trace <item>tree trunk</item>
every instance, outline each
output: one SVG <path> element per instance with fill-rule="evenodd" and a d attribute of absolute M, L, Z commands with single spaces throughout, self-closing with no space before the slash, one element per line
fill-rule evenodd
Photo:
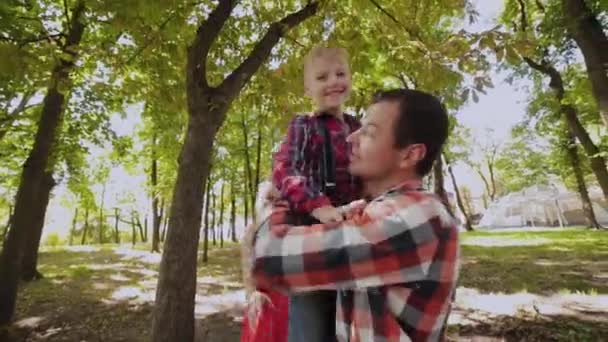
<path fill-rule="evenodd" d="M 158 161 L 156 156 L 157 140 L 156 132 L 155 134 L 154 132 L 152 140 L 152 152 L 151 173 L 150 177 L 152 189 L 152 221 L 153 227 L 152 248 L 152 252 L 160 252 L 159 244 L 160 242 L 160 228 L 162 216 L 159 212 L 159 202 L 157 186 L 158 186 Z"/>
<path fill-rule="evenodd" d="M 254 196 L 253 183 L 253 173 L 251 164 L 251 157 L 249 151 L 249 133 L 246 121 L 245 120 L 245 114 L 242 114 L 241 119 L 241 124 L 243 136 L 244 154 L 245 186 L 247 189 L 246 194 L 250 196 Z M 254 198 L 245 196 L 245 201 L 252 201 L 249 203 L 254 203 Z M 252 212 L 256 212 L 253 209 Z M 248 208 L 248 205 L 245 207 Z"/>
<path fill-rule="evenodd" d="M 577 185 L 577 189 L 582 202 L 582 206 L 588 226 L 592 228 L 601 228 L 596 218 L 584 179 L 584 174 L 581 167 L 581 161 L 578 152 L 578 150 L 574 136 L 571 131 L 567 131 L 566 137 L 564 143 L 568 158 L 571 164 L 573 172 L 574 173 Z"/>
<path fill-rule="evenodd" d="M 137 229 L 134 214 L 134 212 L 132 212 L 131 215 L 131 219 L 130 223 L 132 230 L 132 245 L 135 246 L 137 241 Z"/>
<path fill-rule="evenodd" d="M 34 222 L 40 213 L 32 214 L 31 205 L 38 198 L 47 196 L 41 191 L 45 186 L 45 174 L 53 169 L 53 165 L 49 161 L 60 125 L 63 112 L 66 92 L 59 87 L 70 84 L 70 74 L 75 65 L 78 48 L 85 26 L 83 22 L 84 3 L 80 0 L 73 9 L 71 24 L 67 33 L 61 56 L 52 72 L 49 84 L 43 103 L 33 146 L 27 159 L 24 164 L 20 182 L 16 197 L 14 219 L 5 241 L 0 260 L 0 325 L 8 324 L 13 317 L 17 295 L 18 284 L 21 274 L 24 247 L 28 238 L 33 236 Z"/>
<path fill-rule="evenodd" d="M 208 263 L 208 259 L 209 225 L 209 207 L 211 203 L 210 199 L 211 195 L 211 187 L 210 176 L 209 176 L 206 183 L 205 201 L 204 224 L 204 231 L 203 252 L 203 256 L 202 260 L 204 263 Z"/>
<path fill-rule="evenodd" d="M 72 225 L 69 236 L 69 241 L 68 243 L 71 247 L 73 244 L 73 240 L 76 230 L 77 221 L 78 215 L 78 209 L 76 206 L 72 224 Z"/>
<path fill-rule="evenodd" d="M 116 244 L 120 244 L 120 236 L 118 226 L 119 221 L 120 217 L 120 212 L 119 208 L 115 208 L 115 223 L 114 228 L 115 242 Z"/>
<path fill-rule="evenodd" d="M 103 186 L 101 197 L 99 213 L 99 232 L 98 230 L 99 236 L 99 244 L 103 244 L 104 243 L 103 239 L 104 225 L 104 202 L 106 187 L 105 183 Z"/>
<path fill-rule="evenodd" d="M 560 110 L 568 125 L 570 132 L 577 138 L 590 160 L 591 168 L 595 175 L 602 190 L 605 199 L 608 200 L 608 171 L 605 160 L 600 153 L 599 149 L 592 140 L 584 127 L 578 118 L 578 112 L 574 106 L 564 102 L 565 90 L 561 75 L 548 61 L 543 61 L 539 64 L 528 58 L 524 58 L 528 65 L 534 69 L 550 77 L 550 87 L 554 90 L 556 98 L 560 105 Z"/>
<path fill-rule="evenodd" d="M 236 195 L 234 185 L 234 180 L 232 180 L 231 185 L 231 191 L 230 189 L 231 195 L 231 211 L 230 215 L 231 227 L 231 240 L 236 243 L 237 242 L 236 233 Z"/>
<path fill-rule="evenodd" d="M 136 224 L 137 227 L 139 231 L 141 242 L 146 242 L 146 238 L 144 230 L 144 227 L 141 222 L 139 213 L 138 213 L 134 211 L 133 214 L 133 220 Z"/>
<path fill-rule="evenodd" d="M 165 209 L 165 213 L 164 218 L 163 228 L 161 236 L 161 241 L 163 241 L 164 243 L 166 236 L 167 228 L 169 220 L 169 210 L 167 209 Z"/>
<path fill-rule="evenodd" d="M 441 153 L 436 160 L 433 167 L 434 191 L 441 199 L 444 203 L 449 213 L 453 214 L 452 210 L 447 193 L 444 186 L 443 163 L 441 157 Z"/>
<path fill-rule="evenodd" d="M 41 193 L 43 196 L 36 198 L 34 203 L 31 203 L 32 212 L 35 217 L 32 235 L 25 243 L 25 248 L 23 257 L 22 272 L 21 279 L 25 281 L 30 281 L 39 279 L 43 277 L 42 275 L 37 269 L 38 252 L 44 225 L 46 211 L 49 202 L 51 190 L 56 185 L 51 173 L 45 173 L 45 179 L 41 189 Z"/>
<path fill-rule="evenodd" d="M 226 183 L 222 182 L 220 194 L 220 210 L 218 224 L 220 244 L 220 247 L 223 247 L 224 240 L 223 237 L 223 231 L 224 203 L 224 192 L 225 184 Z"/>
<path fill-rule="evenodd" d="M 214 192 L 212 192 L 211 195 L 211 202 L 212 200 L 211 207 L 211 223 L 210 227 L 212 231 L 213 245 L 215 247 L 217 243 L 216 234 L 216 196 Z"/>
<path fill-rule="evenodd" d="M 13 207 L 11 204 L 9 207 L 9 213 L 7 221 L 5 225 L 5 228 L 3 232 L 2 241 L 5 241 L 8 231 L 9 231 L 13 216 Z"/>
<path fill-rule="evenodd" d="M 88 222 L 89 212 L 89 208 L 87 207 L 85 207 L 85 220 L 82 234 L 81 241 L 81 245 L 84 245 L 86 241 L 86 235 L 88 231 L 88 226 L 89 226 Z"/>
<path fill-rule="evenodd" d="M 254 182 L 252 185 L 252 193 L 251 197 L 252 201 L 251 203 L 252 213 L 252 220 L 255 222 L 257 218 L 256 217 L 257 214 L 255 209 L 256 207 L 256 202 L 258 187 L 260 180 L 260 171 L 261 173 L 260 166 L 261 161 L 262 139 L 262 123 L 261 125 L 262 120 L 258 120 L 257 144 L 256 157 L 256 162 L 255 177 Z"/>
<path fill-rule="evenodd" d="M 194 301 L 196 289 L 196 266 L 203 197 L 203 191 L 209 171 L 213 142 L 217 132 L 224 120 L 231 103 L 270 54 L 273 48 L 285 32 L 316 13 L 318 5 L 317 1 L 309 1 L 303 9 L 289 15 L 278 22 L 270 24 L 267 32 L 255 45 L 246 59 L 216 87 L 212 87 L 207 84 L 206 66 L 209 51 L 237 2 L 227 0 L 219 2 L 199 28 L 193 42 L 188 49 L 188 58 L 186 66 L 186 88 L 189 118 L 187 131 L 181 151 L 171 210 L 171 215 L 167 237 L 161 263 L 153 316 L 152 342 L 181 341 L 189 342 L 194 340 Z"/>
<path fill-rule="evenodd" d="M 466 209 L 461 196 L 452 168 L 451 164 L 448 158 L 444 156 L 447 167 L 448 172 L 451 178 L 452 183 L 456 196 L 457 204 L 459 208 L 463 214 L 465 221 L 465 229 L 468 231 L 474 231 L 470 221 L 470 213 Z"/>
<path fill-rule="evenodd" d="M 248 191 L 248 187 L 246 184 L 244 187 L 243 201 L 244 205 L 244 224 L 246 228 L 248 224 L 249 208 Z"/>
<path fill-rule="evenodd" d="M 562 6 L 563 12 L 569 34 L 574 38 L 583 55 L 594 96 L 597 102 L 601 118 L 605 126 L 608 127 L 608 40 L 601 25 L 596 16 L 583 0 L 562 0 Z"/>

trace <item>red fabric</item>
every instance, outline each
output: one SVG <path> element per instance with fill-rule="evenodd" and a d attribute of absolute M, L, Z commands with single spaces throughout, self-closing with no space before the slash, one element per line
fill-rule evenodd
<path fill-rule="evenodd" d="M 268 295 L 272 302 L 272 306 L 266 302 L 258 319 L 258 325 L 254 330 L 250 329 L 250 323 L 245 311 L 241 332 L 241 342 L 286 342 L 288 334 L 288 297 L 278 292 L 270 290 L 261 291 Z"/>

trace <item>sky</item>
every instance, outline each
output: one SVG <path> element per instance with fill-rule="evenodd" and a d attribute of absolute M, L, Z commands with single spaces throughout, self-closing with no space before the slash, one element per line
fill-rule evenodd
<path fill-rule="evenodd" d="M 525 101 L 527 96 L 525 91 L 504 81 L 507 74 L 494 72 L 491 76 L 495 87 L 487 90 L 487 95 L 480 95 L 478 103 L 470 102 L 455 114 L 459 122 L 470 129 L 477 142 L 483 144 L 487 136 L 487 130 L 491 129 L 493 133 L 491 139 L 496 142 L 504 142 L 508 140 L 511 128 L 524 117 L 526 108 Z M 111 170 L 110 181 L 107 187 L 104 202 L 107 208 L 118 206 L 124 207 L 124 198 L 119 195 L 126 190 L 140 194 L 133 205 L 143 211 L 148 211 L 149 203 L 142 190 L 145 186 L 145 175 L 136 176 L 128 174 L 122 167 L 116 167 Z M 48 210 L 43 239 L 50 234 L 55 233 L 66 236 L 73 216 L 72 210 L 64 207 L 65 198 L 69 196 L 64 185 L 60 185 L 55 190 Z M 480 14 L 478 22 L 464 27 L 469 31 L 480 31 L 495 26 L 494 20 L 501 11 L 503 4 L 503 0 L 477 0 L 473 3 Z M 141 104 L 128 107 L 124 118 L 117 114 L 111 117 L 111 127 L 119 135 L 132 135 L 140 121 Z M 483 192 L 483 186 L 480 178 L 467 165 L 455 164 L 454 169 L 455 176 L 460 186 L 465 186 L 469 188 L 474 198 L 480 196 Z M 105 152 L 98 148 L 93 148 L 91 162 L 93 166 Z M 446 187 L 448 191 L 452 191 L 451 183 L 446 177 Z M 92 190 L 99 195 L 102 189 L 98 187 Z"/>

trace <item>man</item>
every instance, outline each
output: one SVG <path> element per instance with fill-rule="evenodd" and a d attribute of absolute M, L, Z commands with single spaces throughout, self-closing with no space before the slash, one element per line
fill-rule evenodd
<path fill-rule="evenodd" d="M 275 202 L 271 216 L 260 229 L 255 243 L 253 276 L 258 286 L 285 290 L 291 292 L 304 292 L 326 289 L 338 290 L 336 322 L 336 334 L 339 341 L 436 341 L 441 338 L 457 276 L 458 240 L 455 222 L 439 198 L 421 189 L 422 179 L 431 169 L 447 137 L 448 117 L 441 103 L 431 95 L 415 90 L 399 89 L 377 93 L 360 128 L 348 138 L 352 146 L 349 171 L 363 180 L 365 196 L 370 200 L 364 208 L 344 222 L 306 226 L 289 225 L 288 205 L 282 201 Z"/>

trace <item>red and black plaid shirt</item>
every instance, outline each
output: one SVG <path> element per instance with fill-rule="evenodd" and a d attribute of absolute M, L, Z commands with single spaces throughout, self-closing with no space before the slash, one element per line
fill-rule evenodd
<path fill-rule="evenodd" d="M 420 181 L 412 181 L 403 184 L 373 199 L 363 210 L 344 222 L 336 224 L 318 224 L 310 226 L 293 226 L 289 224 L 289 206 L 283 201 L 275 203 L 272 213 L 259 229 L 254 247 L 254 260 L 253 277 L 259 288 L 272 288 L 294 292 L 338 289 L 336 324 L 336 333 L 339 341 L 439 341 L 445 324 L 458 272 L 458 234 L 455 222 L 440 199 L 433 194 L 420 190 Z"/>
<path fill-rule="evenodd" d="M 272 183 L 280 191 L 282 198 L 287 199 L 291 205 L 292 212 L 299 214 L 307 214 L 320 207 L 328 205 L 340 206 L 348 203 L 358 197 L 360 192 L 360 182 L 349 174 L 348 169 L 350 147 L 345 138 L 360 127 L 359 120 L 348 114 L 343 114 L 344 122 L 331 115 L 324 119 L 331 138 L 335 167 L 336 187 L 334 193 L 329 196 L 322 192 L 321 179 L 324 137 L 319 127 L 322 123 L 319 114 L 314 115 L 296 115 L 289 124 L 286 137 L 273 157 Z"/>

